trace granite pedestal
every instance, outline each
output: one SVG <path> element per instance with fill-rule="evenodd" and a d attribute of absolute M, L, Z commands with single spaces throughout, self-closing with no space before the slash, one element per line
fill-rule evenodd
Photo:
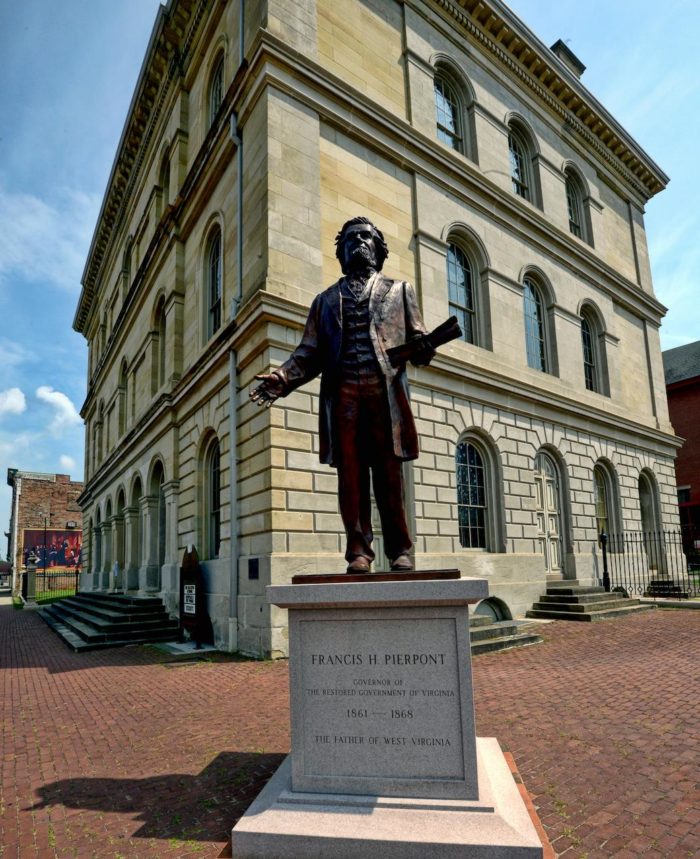
<path fill-rule="evenodd" d="M 268 859 L 324 857 L 358 859 L 380 854 L 385 859 L 473 857 L 488 859 L 540 859 L 542 847 L 496 740 L 475 738 L 469 636 L 468 606 L 489 594 L 485 580 L 453 578 L 422 580 L 415 575 L 409 580 L 400 576 L 354 581 L 343 580 L 267 587 L 269 602 L 289 610 L 292 752 L 232 831 L 233 859 Z"/>

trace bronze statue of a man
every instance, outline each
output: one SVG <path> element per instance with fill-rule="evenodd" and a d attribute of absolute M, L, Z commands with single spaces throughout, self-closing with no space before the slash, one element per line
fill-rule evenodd
<path fill-rule="evenodd" d="M 321 374 L 319 417 L 321 462 L 337 467 L 339 506 L 347 537 L 346 557 L 349 573 L 367 573 L 373 560 L 370 491 L 370 473 L 391 570 L 400 572 L 414 569 L 409 554 L 412 544 L 407 525 L 402 482 L 402 462 L 418 457 L 418 438 L 410 407 L 405 364 L 392 366 L 386 351 L 426 334 L 413 288 L 408 282 L 390 279 L 380 273 L 389 250 L 382 234 L 366 217 L 357 217 L 345 223 L 336 237 L 336 253 L 344 276 L 313 300 L 301 341 L 288 360 L 272 373 L 255 376 L 261 382 L 249 395 L 260 405 L 268 405 Z M 436 352 L 426 343 L 411 360 L 416 365 L 427 365 Z"/>

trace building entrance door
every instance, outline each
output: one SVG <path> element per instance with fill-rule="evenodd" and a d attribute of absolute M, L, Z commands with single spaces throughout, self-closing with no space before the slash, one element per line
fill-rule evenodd
<path fill-rule="evenodd" d="M 546 453 L 539 453 L 535 461 L 536 511 L 538 532 L 537 537 L 547 576 L 551 578 L 563 578 L 561 539 L 561 496 L 558 470 L 552 459 Z"/>

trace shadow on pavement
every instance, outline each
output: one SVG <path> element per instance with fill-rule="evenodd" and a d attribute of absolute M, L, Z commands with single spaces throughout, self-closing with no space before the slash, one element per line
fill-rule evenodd
<path fill-rule="evenodd" d="M 284 759 L 285 754 L 222 752 L 198 775 L 172 774 L 136 779 L 100 778 L 77 778 L 61 780 L 47 784 L 38 790 L 39 800 L 29 811 L 62 805 L 66 808 L 131 815 L 144 824 L 130 837 L 189 841 L 228 842 L 231 829 Z"/>
<path fill-rule="evenodd" d="M 37 615 L 36 610 L 23 609 L 17 610 L 10 605 L 0 605 L 0 669 L 44 668 L 51 674 L 94 668 L 139 665 L 165 664 L 192 659 L 214 662 L 249 661 L 245 658 L 219 651 L 203 651 L 201 655 L 197 651 L 182 655 L 170 654 L 150 645 L 130 645 L 75 653 Z"/>

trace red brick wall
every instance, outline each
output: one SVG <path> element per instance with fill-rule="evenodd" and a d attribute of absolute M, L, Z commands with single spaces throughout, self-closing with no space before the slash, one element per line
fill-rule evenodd
<path fill-rule="evenodd" d="M 691 503 L 700 504 L 700 376 L 696 378 L 668 386 L 667 390 L 670 418 L 675 430 L 685 441 L 677 456 L 676 463 L 676 472 L 677 486 L 691 486 Z"/>
<path fill-rule="evenodd" d="M 14 561 L 16 571 L 23 568 L 22 548 L 22 538 L 23 530 L 29 528 L 44 529 L 44 518 L 42 514 L 48 514 L 46 525 L 47 529 L 65 529 L 67 521 L 75 521 L 77 530 L 82 529 L 82 513 L 77 501 L 84 488 L 83 482 L 71 481 L 69 475 L 55 475 L 55 482 L 27 477 L 22 477 L 18 510 L 16 555 Z"/>

